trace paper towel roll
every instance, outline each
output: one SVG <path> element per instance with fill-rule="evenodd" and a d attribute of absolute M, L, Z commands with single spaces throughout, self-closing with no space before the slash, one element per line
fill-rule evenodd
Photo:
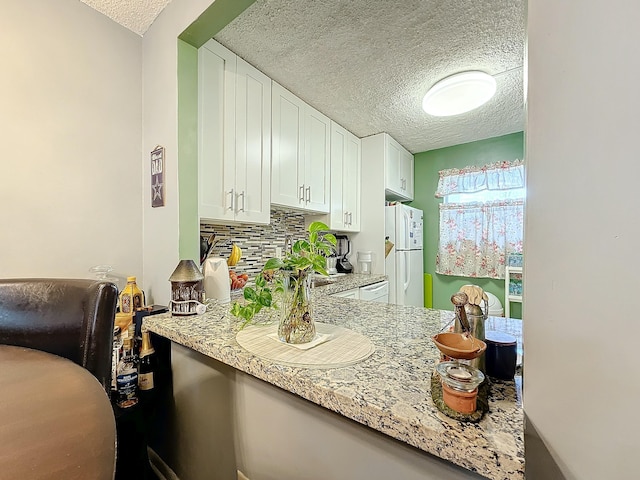
<path fill-rule="evenodd" d="M 204 282 L 205 296 L 209 299 L 214 299 L 221 303 L 230 303 L 230 285 L 228 265 L 225 259 L 220 257 L 208 257 L 205 261 L 203 266 Z"/>

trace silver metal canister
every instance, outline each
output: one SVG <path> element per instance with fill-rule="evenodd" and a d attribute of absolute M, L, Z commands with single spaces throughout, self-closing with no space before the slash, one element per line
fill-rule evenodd
<path fill-rule="evenodd" d="M 464 308 L 465 308 L 466 317 L 469 324 L 471 336 L 483 341 L 485 340 L 485 322 L 488 316 L 488 303 L 485 301 L 485 309 L 484 313 L 480 306 L 467 303 Z M 486 369 L 485 352 L 482 355 L 470 361 L 470 365 L 486 373 Z M 455 321 L 454 332 L 461 333 L 464 331 L 460 322 Z"/>

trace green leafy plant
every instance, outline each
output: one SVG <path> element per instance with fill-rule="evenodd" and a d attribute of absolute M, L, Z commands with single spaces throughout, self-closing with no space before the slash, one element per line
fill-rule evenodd
<path fill-rule="evenodd" d="M 302 281 L 305 276 L 313 272 L 327 276 L 326 265 L 326 257 L 334 251 L 337 242 L 335 236 L 330 233 L 322 233 L 328 231 L 328 226 L 321 222 L 312 222 L 308 228 L 308 238 L 297 240 L 292 246 L 291 251 L 285 253 L 283 258 L 270 258 L 265 264 L 261 273 L 256 276 L 255 287 L 246 286 L 243 291 L 245 303 L 235 302 L 230 310 L 233 315 L 244 320 L 243 327 L 252 321 L 255 316 L 264 308 L 278 307 L 274 299 L 274 293 L 282 293 L 284 289 L 282 279 L 276 274 L 280 271 L 287 272 L 293 278 L 294 298 L 302 287 Z"/>

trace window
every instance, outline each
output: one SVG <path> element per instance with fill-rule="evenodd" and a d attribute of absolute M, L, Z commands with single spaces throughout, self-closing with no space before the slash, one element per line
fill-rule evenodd
<path fill-rule="evenodd" d="M 510 162 L 500 162 L 480 167 L 467 167 L 463 169 L 451 169 L 441 171 L 436 197 L 443 198 L 440 208 L 440 234 L 438 251 L 436 261 L 436 273 L 468 277 L 504 278 L 506 256 L 511 253 L 522 253 L 524 205 L 525 195 L 524 166 L 521 160 Z"/>

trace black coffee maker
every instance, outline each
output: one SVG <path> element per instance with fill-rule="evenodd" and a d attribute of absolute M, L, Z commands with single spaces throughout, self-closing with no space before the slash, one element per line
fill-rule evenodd
<path fill-rule="evenodd" d="M 342 273 L 353 273 L 353 266 L 349 261 L 347 257 L 350 252 L 350 242 L 349 238 L 345 235 L 335 235 L 337 242 L 336 249 L 337 259 L 336 266 L 337 272 Z"/>

